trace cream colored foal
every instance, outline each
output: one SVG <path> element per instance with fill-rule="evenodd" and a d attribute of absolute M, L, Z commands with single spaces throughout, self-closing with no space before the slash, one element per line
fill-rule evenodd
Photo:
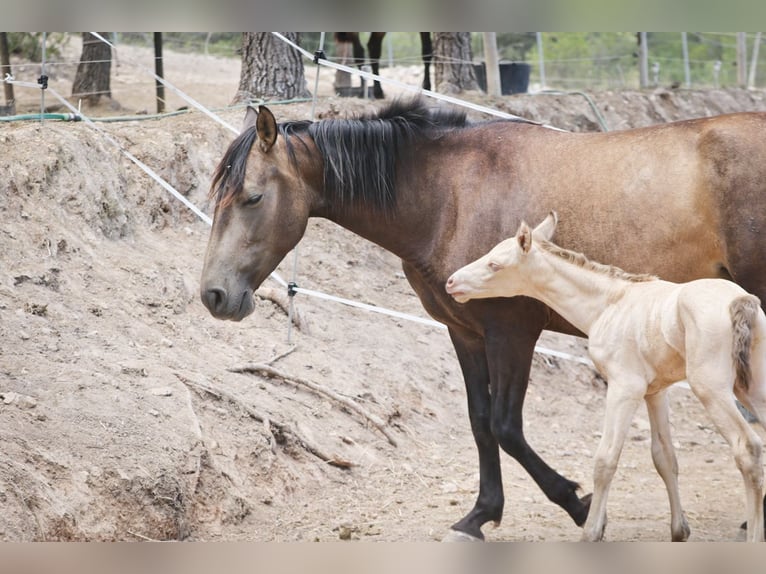
<path fill-rule="evenodd" d="M 675 452 L 671 442 L 666 391 L 671 384 L 685 378 L 732 449 L 745 486 L 748 524 L 747 541 L 762 541 L 764 536 L 762 447 L 761 440 L 739 412 L 734 399 L 735 395 L 763 424 L 766 418 L 766 318 L 757 298 L 731 282 L 721 279 L 702 279 L 677 285 L 651 276 L 629 274 L 617 268 L 590 261 L 583 255 L 563 249 L 550 242 L 558 220 L 554 211 L 533 231 L 523 222 L 515 236 L 500 243 L 486 255 L 455 272 L 447 281 L 446 290 L 460 303 L 471 299 L 523 295 L 539 299 L 588 336 L 590 357 L 608 383 L 603 433 L 595 458 L 593 496 L 582 539 L 596 542 L 604 537 L 607 495 L 634 412 L 642 398 L 646 401 L 651 425 L 653 461 L 667 488 L 670 502 L 672 540 L 687 540 L 690 530 L 680 503 Z"/>

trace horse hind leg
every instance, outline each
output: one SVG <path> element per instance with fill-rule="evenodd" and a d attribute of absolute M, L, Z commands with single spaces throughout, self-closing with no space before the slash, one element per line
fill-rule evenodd
<path fill-rule="evenodd" d="M 678 465 L 675 450 L 672 444 L 670 433 L 669 411 L 667 389 L 653 395 L 649 395 L 645 398 L 649 416 L 651 431 L 651 451 L 654 464 L 667 489 L 671 513 L 671 541 L 686 541 L 690 534 L 690 529 L 680 501 L 680 493 L 678 485 Z"/>

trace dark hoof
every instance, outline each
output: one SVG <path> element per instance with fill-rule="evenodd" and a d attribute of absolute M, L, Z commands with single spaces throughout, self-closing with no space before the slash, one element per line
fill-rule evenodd
<path fill-rule="evenodd" d="M 452 529 L 451 528 L 447 535 L 443 539 L 442 537 L 442 542 L 483 542 L 484 540 L 483 535 L 480 539 L 470 534 L 460 531 Z"/>
<path fill-rule="evenodd" d="M 464 536 L 468 539 L 473 539 L 479 541 L 484 541 L 484 536 L 479 526 L 474 521 L 470 520 L 467 517 L 462 520 L 454 524 L 450 528 L 450 533 L 445 537 L 444 541 L 453 541 L 451 540 L 446 540 L 453 534 L 460 536 Z"/>

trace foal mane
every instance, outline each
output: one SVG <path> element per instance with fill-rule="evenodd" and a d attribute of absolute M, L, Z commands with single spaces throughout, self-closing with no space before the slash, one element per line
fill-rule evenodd
<path fill-rule="evenodd" d="M 596 272 L 612 278 L 620 279 L 631 282 L 645 282 L 658 280 L 657 276 L 649 274 L 636 274 L 627 272 L 618 267 L 600 263 L 591 260 L 581 253 L 566 249 L 549 241 L 541 239 L 537 241 L 538 245 L 547 252 L 584 269 Z"/>
<path fill-rule="evenodd" d="M 304 135 L 311 138 L 322 156 L 324 168 L 324 187 L 329 198 L 333 198 L 341 209 L 362 202 L 382 211 L 390 211 L 396 204 L 395 186 L 397 165 L 400 158 L 405 157 L 419 139 L 436 139 L 447 132 L 467 126 L 465 111 L 429 107 L 423 99 L 415 98 L 407 100 L 396 100 L 378 112 L 347 119 L 334 119 L 315 122 L 305 121 L 293 121 L 278 124 L 278 132 L 284 138 L 290 162 L 298 168 L 294 139 L 308 150 Z M 249 153 L 257 137 L 256 128 L 252 126 L 243 131 L 231 144 L 214 172 L 210 195 L 223 205 L 230 203 L 243 188 Z"/>

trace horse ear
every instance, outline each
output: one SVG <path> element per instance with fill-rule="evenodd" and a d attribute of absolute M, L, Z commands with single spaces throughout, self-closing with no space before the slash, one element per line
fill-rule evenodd
<path fill-rule="evenodd" d="M 516 237 L 518 241 L 520 247 L 523 253 L 528 253 L 531 248 L 532 242 L 532 233 L 528 225 L 524 222 L 522 222 L 517 233 Z"/>
<path fill-rule="evenodd" d="M 247 106 L 245 118 L 244 117 L 242 128 L 242 132 L 246 131 L 247 129 L 256 125 L 256 121 L 258 113 L 252 106 Z"/>
<path fill-rule="evenodd" d="M 555 232 L 558 221 L 558 216 L 555 211 L 551 211 L 548 215 L 532 232 L 535 237 L 547 240 L 551 240 Z"/>
<path fill-rule="evenodd" d="M 262 151 L 266 152 L 272 147 L 276 140 L 277 136 L 277 123 L 271 111 L 266 106 L 259 106 L 256 121 L 256 127 L 260 146 Z"/>

